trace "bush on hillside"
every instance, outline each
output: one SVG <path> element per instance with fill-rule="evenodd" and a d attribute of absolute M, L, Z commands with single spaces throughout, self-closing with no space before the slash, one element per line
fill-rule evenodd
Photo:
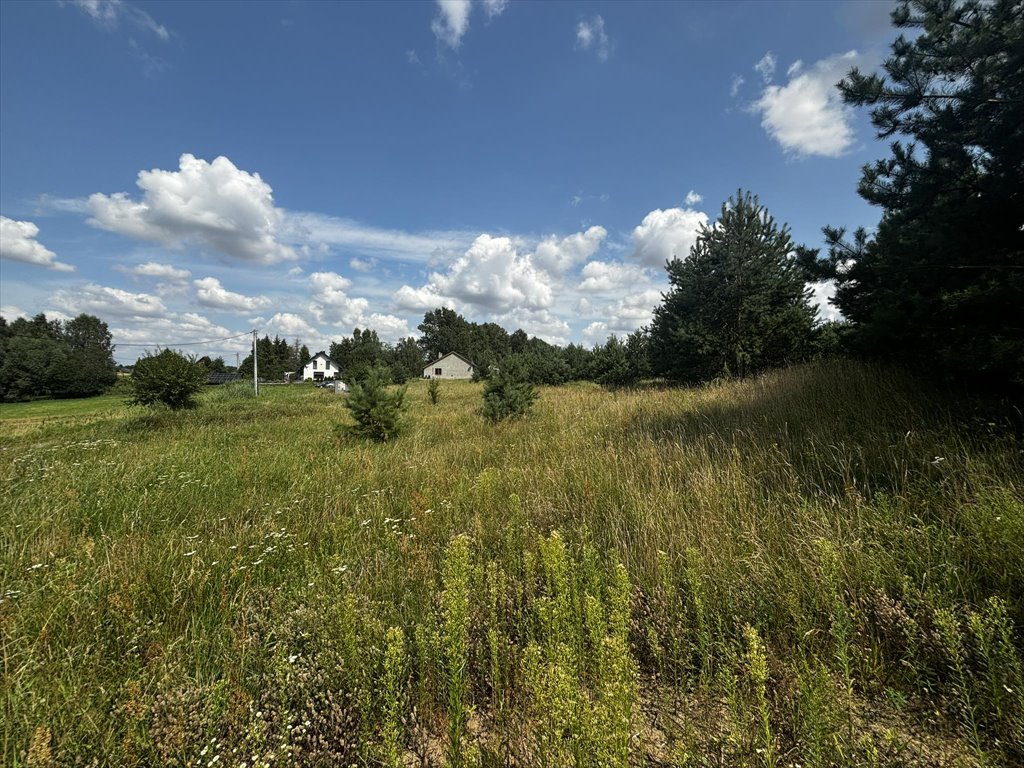
<path fill-rule="evenodd" d="M 511 360 L 506 360 L 502 366 L 492 368 L 483 392 L 483 415 L 490 421 L 495 423 L 505 419 L 522 417 L 530 411 L 538 395 L 534 387 L 526 378 L 520 368 Z"/>
<path fill-rule="evenodd" d="M 348 428 L 351 433 L 382 442 L 386 442 L 395 438 L 403 430 L 402 415 L 408 406 L 405 401 L 406 385 L 393 390 L 388 389 L 391 380 L 389 370 L 384 365 L 375 365 L 368 370 L 364 378 L 352 385 L 350 393 L 344 403 L 357 422 Z"/>
<path fill-rule="evenodd" d="M 196 407 L 195 396 L 203 385 L 207 375 L 205 367 L 192 358 L 170 349 L 165 349 L 155 354 L 147 353 L 135 363 L 131 381 L 131 394 L 128 403 L 149 406 L 157 406 L 162 405 L 174 410 Z"/>

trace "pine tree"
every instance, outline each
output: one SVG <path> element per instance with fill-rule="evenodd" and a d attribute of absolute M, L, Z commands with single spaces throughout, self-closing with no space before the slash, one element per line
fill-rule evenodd
<path fill-rule="evenodd" d="M 405 400 L 406 386 L 389 391 L 390 373 L 385 365 L 376 365 L 368 369 L 364 378 L 353 385 L 345 402 L 346 406 L 356 420 L 356 424 L 347 428 L 354 434 L 383 442 L 392 440 L 399 435 L 403 428 L 402 416 L 407 407 Z"/>
<path fill-rule="evenodd" d="M 630 365 L 626 346 L 613 334 L 607 340 L 604 346 L 597 348 L 596 355 L 595 368 L 598 372 L 596 382 L 607 387 L 623 387 L 635 384 L 638 379 L 636 372 Z"/>
<path fill-rule="evenodd" d="M 492 368 L 483 392 L 483 414 L 491 423 L 507 419 L 522 417 L 530 411 L 537 396 L 537 392 L 531 383 L 527 380 L 524 372 L 514 358 L 508 358 L 499 366 Z"/>
<path fill-rule="evenodd" d="M 703 226 L 688 258 L 674 258 L 666 264 L 671 288 L 655 311 L 651 332 L 651 357 L 655 372 L 678 381 L 703 381 L 720 376 L 744 376 L 806 356 L 817 311 L 810 305 L 804 270 L 795 259 L 796 248 L 785 225 L 780 228 L 756 197 L 742 191 L 723 205 L 720 217 L 712 226 Z"/>
<path fill-rule="evenodd" d="M 871 119 L 880 138 L 894 138 L 890 158 L 865 166 L 858 191 L 864 199 L 882 209 L 882 217 L 873 240 L 861 229 L 849 241 L 841 228 L 826 228 L 828 259 L 806 259 L 818 277 L 837 281 L 835 304 L 851 322 L 851 339 L 860 351 L 992 383 L 1024 384 L 1024 324 L 1020 319 L 1024 298 L 1024 6 L 1017 0 L 976 1 L 918 0 L 900 5 L 892 14 L 895 26 L 915 31 L 911 38 L 898 37 L 880 75 L 864 75 L 855 69 L 838 85 L 846 103 L 871 107 Z"/>

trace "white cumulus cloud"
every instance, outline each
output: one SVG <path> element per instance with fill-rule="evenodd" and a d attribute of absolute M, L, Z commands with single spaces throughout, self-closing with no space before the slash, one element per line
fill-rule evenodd
<path fill-rule="evenodd" d="M 222 156 L 209 163 L 190 154 L 182 154 L 177 171 L 153 170 L 139 172 L 137 184 L 143 193 L 141 200 L 134 200 L 125 193 L 93 194 L 89 199 L 90 223 L 103 229 L 173 247 L 194 242 L 240 260 L 261 263 L 273 263 L 297 258 L 296 250 L 278 240 L 284 214 L 274 206 L 271 187 L 256 174 L 251 174 L 238 168 L 227 158 Z"/>
<path fill-rule="evenodd" d="M 685 204 L 689 206 L 693 206 L 703 201 L 703 196 L 697 193 L 693 190 L 690 190 L 687 194 L 684 200 Z"/>
<path fill-rule="evenodd" d="M 667 210 L 657 209 L 647 214 L 633 232 L 634 256 L 644 265 L 657 268 L 664 267 L 666 261 L 676 257 L 685 260 L 696 240 L 700 226 L 708 224 L 708 218 L 705 213 L 691 209 L 672 208 Z"/>
<path fill-rule="evenodd" d="M 20 221 L 0 216 L 0 258 L 8 259 L 40 266 L 57 271 L 74 271 L 73 266 L 56 260 L 56 254 L 36 240 L 39 233 L 39 227 L 30 221 Z"/>
<path fill-rule="evenodd" d="M 470 14 L 472 8 L 470 0 L 436 0 L 438 14 L 432 22 L 431 29 L 438 40 L 453 49 L 457 49 L 461 44 L 462 39 L 468 30 Z"/>
<path fill-rule="evenodd" d="M 449 297 L 441 296 L 435 289 L 428 285 L 418 288 L 414 288 L 408 285 L 402 285 L 393 295 L 392 300 L 397 309 L 408 312 L 426 312 L 441 307 L 457 308 L 457 303 Z"/>
<path fill-rule="evenodd" d="M 286 338 L 298 338 L 309 340 L 307 343 L 322 339 L 322 334 L 299 315 L 292 313 L 275 313 L 266 323 L 256 323 L 264 325 L 260 332 L 269 335 L 274 335 Z"/>
<path fill-rule="evenodd" d="M 534 263 L 539 267 L 554 275 L 562 274 L 568 269 L 587 259 L 596 252 L 607 235 L 607 231 L 602 226 L 592 226 L 584 232 L 578 232 L 563 238 L 550 236 L 541 241 L 537 246 L 534 253 Z"/>
<path fill-rule="evenodd" d="M 311 299 L 308 309 L 317 322 L 348 330 L 358 327 L 376 329 L 382 338 L 393 339 L 410 334 L 407 321 L 393 315 L 370 311 L 370 302 L 366 298 L 349 296 L 348 291 L 352 286 L 351 280 L 335 273 L 326 271 L 311 274 L 308 281 Z"/>
<path fill-rule="evenodd" d="M 521 253 L 511 238 L 481 234 L 464 253 L 453 260 L 445 273 L 436 272 L 431 274 L 428 284 L 421 290 L 421 295 L 434 295 L 448 297 L 464 303 L 495 312 L 505 312 L 515 308 L 539 309 L 549 307 L 554 299 L 552 280 L 548 274 L 534 264 L 530 253 Z M 403 298 L 411 297 L 416 292 L 399 290 Z"/>
<path fill-rule="evenodd" d="M 844 104 L 836 85 L 851 68 L 867 63 L 864 56 L 853 50 L 821 60 L 807 68 L 794 64 L 788 71 L 789 81 L 784 85 L 769 85 L 763 91 L 761 96 L 752 106 L 753 111 L 761 115 L 761 125 L 785 150 L 799 156 L 819 155 L 829 157 L 839 157 L 853 145 L 855 138 L 852 124 L 853 110 Z"/>
<path fill-rule="evenodd" d="M 618 262 L 593 261 L 586 264 L 581 271 L 582 281 L 579 286 L 579 291 L 596 292 L 619 290 L 649 282 L 645 269 L 637 265 Z"/>
<path fill-rule="evenodd" d="M 270 309 L 274 303 L 270 298 L 263 296 L 252 297 L 229 291 L 224 288 L 218 279 L 211 276 L 193 281 L 196 291 L 197 300 L 201 305 L 212 308 L 244 314 Z"/>
<path fill-rule="evenodd" d="M 605 319 L 592 322 L 583 330 L 583 337 L 591 343 L 602 343 L 611 333 L 623 338 L 651 321 L 654 307 L 661 303 L 662 293 L 658 288 L 646 288 L 646 289 L 631 293 L 603 308 L 602 315 Z"/>

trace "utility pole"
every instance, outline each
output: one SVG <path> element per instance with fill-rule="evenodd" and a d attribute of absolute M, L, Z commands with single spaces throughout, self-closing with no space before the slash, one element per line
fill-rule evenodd
<path fill-rule="evenodd" d="M 254 388 L 254 395 L 258 397 L 259 388 L 258 387 L 258 373 L 257 350 L 257 331 L 255 328 L 252 332 L 253 336 L 253 366 Z"/>

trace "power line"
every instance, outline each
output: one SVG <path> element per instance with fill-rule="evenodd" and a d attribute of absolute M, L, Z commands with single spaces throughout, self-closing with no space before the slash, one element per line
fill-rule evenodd
<path fill-rule="evenodd" d="M 114 342 L 114 346 L 119 347 L 125 346 L 132 347 L 145 347 L 160 346 L 169 347 L 190 346 L 214 343 L 239 338 L 244 336 L 248 336 L 255 331 L 248 331 L 243 333 L 221 338 L 208 340 L 187 342 L 165 342 L 143 343 L 126 343 Z"/>
<path fill-rule="evenodd" d="M 230 340 L 250 335 L 254 331 L 249 331 L 239 334 L 215 339 L 198 341 L 178 342 L 145 342 L 147 343 L 135 342 L 130 343 L 124 342 L 112 342 L 114 347 L 172 347 L 191 346 L 215 343 L 222 341 Z M 50 340 L 49 337 L 30 334 L 13 334 L 3 338 L 15 338 L 45 340 Z"/>

